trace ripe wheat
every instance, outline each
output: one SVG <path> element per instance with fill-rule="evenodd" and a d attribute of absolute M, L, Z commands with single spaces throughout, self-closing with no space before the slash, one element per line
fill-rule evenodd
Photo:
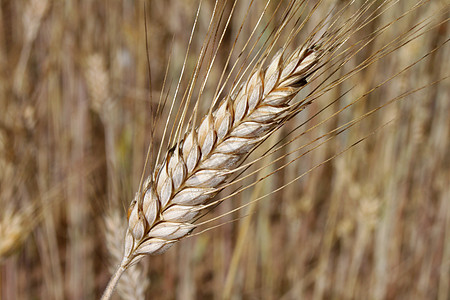
<path fill-rule="evenodd" d="M 282 50 L 273 58 L 265 70 L 259 69 L 255 70 L 247 81 L 234 94 L 223 99 L 216 110 L 203 118 L 198 127 L 186 133 L 182 141 L 173 147 L 165 156 L 164 161 L 146 181 L 142 193 L 137 195 L 129 209 L 128 229 L 126 234 L 124 257 L 119 270 L 124 270 L 137 262 L 145 255 L 163 253 L 176 242 L 191 233 L 196 226 L 191 222 L 198 216 L 208 203 L 220 190 L 223 183 L 232 175 L 234 170 L 249 151 L 284 122 L 293 110 L 297 112 L 309 103 L 301 103 L 289 104 L 293 98 L 307 82 L 308 78 L 317 71 L 320 59 L 324 56 L 324 51 L 318 43 L 312 43 L 298 49 L 286 59 Z"/>
<path fill-rule="evenodd" d="M 246 81 L 237 87 L 232 88 L 233 92 L 224 97 L 215 110 L 211 110 L 201 120 L 198 126 L 191 126 L 166 154 L 161 163 L 146 180 L 130 205 L 128 216 L 128 228 L 126 233 L 123 259 L 105 291 L 102 299 L 108 299 L 121 275 L 127 269 L 141 260 L 146 255 L 162 254 L 176 242 L 192 233 L 196 226 L 195 222 L 205 209 L 211 207 L 211 201 L 227 184 L 247 155 L 284 123 L 311 103 L 308 99 L 292 101 L 299 92 L 321 68 L 330 63 L 328 55 L 358 28 L 351 29 L 352 21 L 349 21 L 338 30 L 331 33 L 326 30 L 317 38 L 317 32 L 303 45 L 287 56 L 285 47 L 279 51 L 264 68 L 258 62 Z M 374 62 L 370 59 L 365 65 Z M 380 51 L 380 57 L 385 53 Z M 364 68 L 359 66 L 355 70 Z"/>
<path fill-rule="evenodd" d="M 268 134 L 281 124 L 292 107 L 288 104 L 306 82 L 308 77 L 314 72 L 320 53 L 314 45 L 297 50 L 284 63 L 282 53 L 276 56 L 265 71 L 257 70 L 234 96 L 225 99 L 216 111 L 204 117 L 198 129 L 192 130 L 186 134 L 182 142 L 176 145 L 166 156 L 163 163 L 148 181 L 143 192 L 132 204 L 130 210 L 125 257 L 127 264 L 131 264 L 143 254 L 156 254 L 164 252 L 175 242 L 190 233 L 196 226 L 190 222 L 200 214 L 203 205 L 213 198 L 244 156 Z"/>
<path fill-rule="evenodd" d="M 12 254 L 26 239 L 36 223 L 33 218 L 33 209 L 24 209 L 16 211 L 8 204 L 0 215 L 0 262 L 2 261 Z"/>

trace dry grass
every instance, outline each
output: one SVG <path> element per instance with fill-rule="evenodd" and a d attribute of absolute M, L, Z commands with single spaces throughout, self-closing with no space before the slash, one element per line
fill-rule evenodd
<path fill-rule="evenodd" d="M 450 55 L 448 43 L 433 51 L 448 39 L 449 6 L 444 1 L 435 0 L 407 15 L 366 46 L 335 74 L 324 73 L 331 81 L 344 76 L 366 58 L 428 16 L 436 26 L 411 42 L 372 63 L 365 69 L 317 99 L 289 122 L 249 157 L 250 161 L 263 156 L 267 149 L 335 99 L 340 98 L 299 130 L 305 133 L 278 152 L 260 161 L 247 171 L 248 176 L 236 186 L 248 186 L 297 157 L 302 157 L 260 183 L 225 201 L 208 215 L 208 220 L 265 195 L 264 199 L 202 227 L 194 233 L 215 225 L 225 225 L 184 240 L 163 255 L 147 258 L 149 286 L 145 293 L 149 299 L 215 299 L 228 298 L 259 299 L 448 299 L 450 295 L 450 154 L 450 84 L 448 78 Z M 152 86 L 149 90 L 142 3 L 115 0 L 106 2 L 2 1 L 0 24 L 0 205 L 13 204 L 13 219 L 30 207 L 40 207 L 40 223 L 31 225 L 29 238 L 14 244 L 14 252 L 1 262 L 0 299 L 95 299 L 100 296 L 110 275 L 110 255 L 105 244 L 104 219 L 110 208 L 120 207 L 124 222 L 128 205 L 139 185 L 151 132 L 154 128 L 153 145 L 168 144 L 162 140 L 163 126 L 154 127 L 150 112 L 157 110 L 159 96 L 173 95 L 189 37 L 197 1 L 157 1 L 150 3 L 147 17 Z M 400 1 L 352 36 L 347 43 L 354 44 L 408 10 L 417 1 Z M 405 92 L 442 80 L 387 106 L 310 152 L 323 139 L 311 144 L 314 139 L 384 104 Z M 211 1 L 204 1 L 186 70 L 188 75 L 194 68 L 212 10 Z M 215 62 L 223 67 L 245 12 L 247 1 L 240 1 Z M 360 144 L 273 194 L 269 194 L 393 119 L 396 120 Z M 213 68 L 199 107 L 198 124 L 210 104 L 221 69 Z M 323 4 L 303 30 L 308 33 L 328 9 Z M 252 13 L 242 30 L 242 38 L 249 35 L 260 14 Z M 415 65 L 368 94 L 363 94 L 418 60 Z M 288 49 L 289 54 L 305 41 L 305 35 L 299 34 Z M 328 121 L 320 123 L 362 95 L 361 99 Z M 165 90 L 161 92 L 166 66 L 172 51 Z M 187 75 L 181 83 L 180 97 L 189 85 Z M 317 85 L 313 83 L 299 93 L 303 97 Z M 252 11 L 261 11 L 263 2 L 257 0 Z M 13 224 L 1 213 L 0 224 Z M 167 116 L 169 105 L 161 112 L 163 121 Z M 267 8 L 271 13 L 276 9 L 275 1 Z M 240 39 L 235 48 L 241 49 L 244 42 Z M 239 55 L 236 51 L 230 59 L 233 63 Z M 354 7 L 361 6 L 364 1 L 355 1 Z M 40 2 L 41 8 L 29 9 Z M 262 165 L 268 168 L 257 172 Z"/>

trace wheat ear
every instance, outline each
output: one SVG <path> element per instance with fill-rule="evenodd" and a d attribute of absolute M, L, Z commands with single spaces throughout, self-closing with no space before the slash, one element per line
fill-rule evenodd
<path fill-rule="evenodd" d="M 15 210 L 11 205 L 6 205 L 3 212 L 0 215 L 0 263 L 9 256 L 23 244 L 36 224 L 35 209 L 32 207 L 27 209 Z"/>
<path fill-rule="evenodd" d="M 286 121 L 287 117 L 300 110 L 305 103 L 290 103 L 293 98 L 317 69 L 323 52 L 317 44 L 311 43 L 298 49 L 285 60 L 282 50 L 273 58 L 266 69 L 256 68 L 247 81 L 242 84 L 236 92 L 222 100 L 215 111 L 207 114 L 201 121 L 198 127 L 187 132 L 182 140 L 169 150 L 162 163 L 145 182 L 141 193 L 136 196 L 129 209 L 128 227 L 125 239 L 125 254 L 116 274 L 112 279 L 102 299 L 107 299 L 123 271 L 140 260 L 144 255 L 163 253 L 176 242 L 191 233 L 195 227 L 193 221 L 219 191 L 222 185 L 233 173 L 246 154 L 254 148 L 266 137 Z"/>
<path fill-rule="evenodd" d="M 112 261 L 111 268 L 111 272 L 115 271 L 115 267 L 122 259 L 124 242 L 122 234 L 126 231 L 126 222 L 118 208 L 112 208 L 105 216 L 104 220 L 105 230 L 104 229 L 106 245 Z M 136 265 L 126 272 L 117 286 L 118 292 L 123 300 L 134 300 L 145 299 L 145 293 L 149 283 L 149 280 L 140 265 Z"/>

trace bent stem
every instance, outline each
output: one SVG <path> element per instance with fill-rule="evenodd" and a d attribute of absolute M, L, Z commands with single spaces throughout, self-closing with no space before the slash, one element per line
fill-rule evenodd
<path fill-rule="evenodd" d="M 111 278 L 101 298 L 101 300 L 109 300 L 111 297 L 115 287 L 117 284 L 120 278 L 126 269 L 123 263 L 121 263 Z"/>

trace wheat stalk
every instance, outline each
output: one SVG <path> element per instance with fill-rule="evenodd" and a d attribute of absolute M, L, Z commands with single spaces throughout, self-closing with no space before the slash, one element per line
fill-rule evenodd
<path fill-rule="evenodd" d="M 198 127 L 185 133 L 184 138 L 167 153 L 163 162 L 146 181 L 142 192 L 136 196 L 129 209 L 128 227 L 125 240 L 125 253 L 117 273 L 110 283 L 108 290 L 113 288 L 121 273 L 130 266 L 136 263 L 145 255 L 163 253 L 176 242 L 190 234 L 196 226 L 192 222 L 201 212 L 218 192 L 248 152 L 283 123 L 293 111 L 297 112 L 309 103 L 290 103 L 293 98 L 307 82 L 308 78 L 316 71 L 320 60 L 324 53 L 319 44 L 313 42 L 298 49 L 285 60 L 282 50 L 273 58 L 265 70 L 259 68 L 254 71 L 246 82 L 233 94 L 222 100 L 217 109 L 204 117 Z M 108 291 L 102 298 L 108 300 Z"/>

